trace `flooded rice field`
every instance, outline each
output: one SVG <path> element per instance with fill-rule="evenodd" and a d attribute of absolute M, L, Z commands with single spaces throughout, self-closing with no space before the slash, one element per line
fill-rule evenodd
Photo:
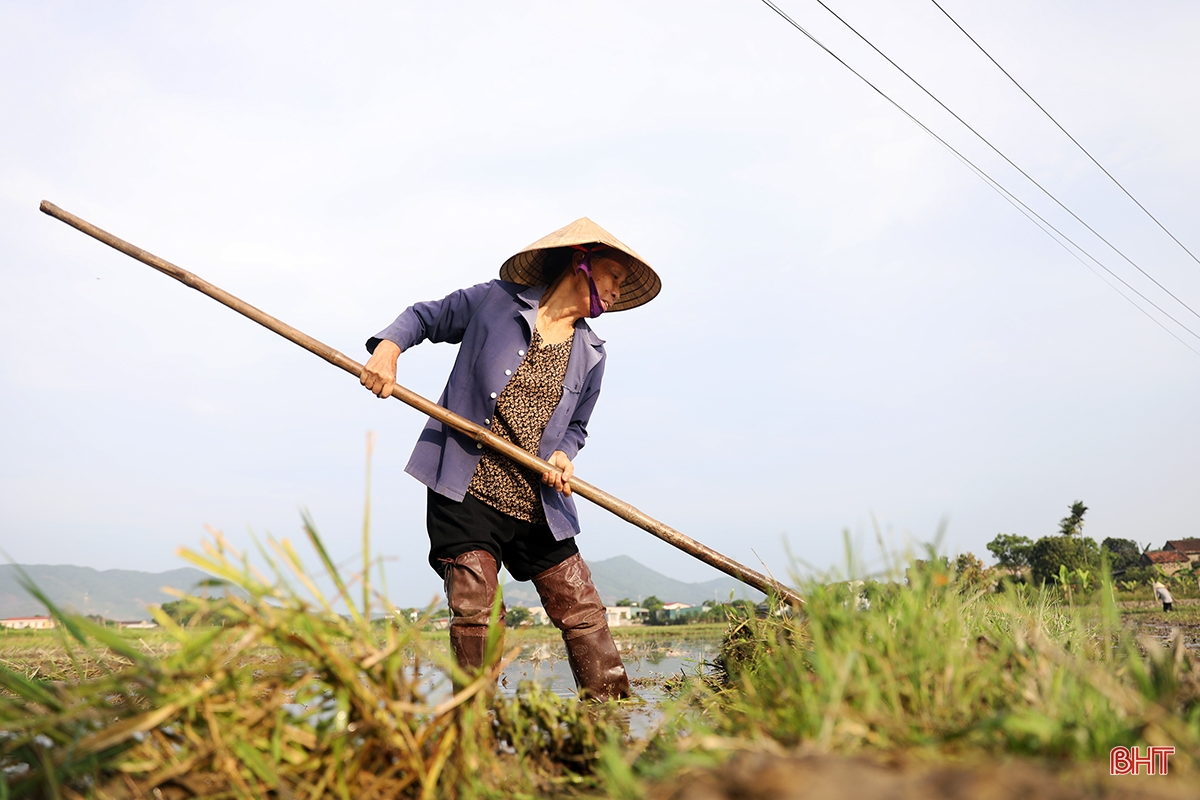
<path fill-rule="evenodd" d="M 647 640 L 643 638 L 622 638 L 617 630 L 614 637 L 621 652 L 634 694 L 645 702 L 629 711 L 629 733 L 639 737 L 649 735 L 661 719 L 661 703 L 667 699 L 665 684 L 668 679 L 685 674 L 694 675 L 716 656 L 719 644 L 719 639 L 675 639 Z M 560 640 L 527 645 L 519 658 L 502 673 L 499 687 L 502 694 L 514 695 L 522 682 L 533 681 L 547 686 L 560 696 L 575 696 L 575 683 L 567 660 L 565 648 Z"/>
<path fill-rule="evenodd" d="M 720 639 L 715 636 L 691 638 L 672 633 L 653 639 L 642 636 L 621 636 L 619 630 L 614 630 L 614 638 L 621 652 L 635 697 L 643 702 L 627 707 L 627 732 L 638 739 L 650 736 L 663 718 L 662 703 L 670 698 L 666 682 L 682 675 L 694 675 L 705 669 L 719 651 Z M 576 688 L 563 643 L 556 638 L 537 641 L 509 642 L 509 646 L 519 646 L 523 648 L 518 658 L 501 673 L 497 690 L 502 696 L 514 697 L 523 683 L 536 683 L 563 697 L 575 697 Z M 452 690 L 449 677 L 439 670 L 430 668 L 422 673 L 423 689 L 434 704 L 448 698 Z"/>

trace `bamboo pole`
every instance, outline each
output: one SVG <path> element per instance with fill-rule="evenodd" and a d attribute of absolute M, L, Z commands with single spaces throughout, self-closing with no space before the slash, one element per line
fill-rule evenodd
<path fill-rule="evenodd" d="M 343 354 L 200 278 L 194 274 L 129 243 L 46 201 L 40 203 L 41 211 L 204 294 L 289 340 L 357 378 L 361 377 L 364 367 Z M 771 578 L 751 569 L 658 521 L 626 502 L 573 476 L 569 482 L 573 491 L 629 522 L 732 577 L 769 595 L 775 595 L 796 607 L 804 602 L 795 591 Z M 474 440 L 541 474 L 557 468 L 484 428 L 397 384 L 392 389 L 392 396 L 423 413 L 469 436 Z"/>

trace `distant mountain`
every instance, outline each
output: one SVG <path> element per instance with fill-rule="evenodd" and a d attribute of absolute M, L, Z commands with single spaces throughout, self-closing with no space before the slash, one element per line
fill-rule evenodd
<path fill-rule="evenodd" d="M 119 570 L 99 571 L 93 568 L 63 565 L 25 565 L 20 567 L 55 604 L 70 610 L 122 620 L 151 619 L 146 607 L 176 599 L 160 590 L 166 586 L 193 593 L 199 583 L 211 577 L 194 568 L 183 568 L 159 573 Z M 727 600 L 731 596 L 759 601 L 764 595 L 731 578 L 723 577 L 700 583 L 686 583 L 663 575 L 627 556 L 589 563 L 597 589 L 606 605 L 626 597 L 637 601 L 653 595 L 665 602 L 681 602 L 697 605 L 706 600 Z M 45 608 L 20 585 L 18 571 L 13 565 L 0 565 L 0 617 L 45 615 Z M 510 606 L 533 606 L 541 604 L 531 582 L 509 582 L 504 587 L 505 602 Z"/>
<path fill-rule="evenodd" d="M 604 602 L 610 605 L 617 600 L 625 598 L 640 600 L 653 595 L 665 602 L 680 602 L 697 605 L 706 600 L 728 601 L 732 590 L 734 598 L 745 598 L 757 602 L 763 598 L 763 594 L 730 577 L 722 577 L 699 583 L 686 583 L 663 575 L 627 556 L 618 556 L 603 561 L 589 562 L 594 582 Z M 541 605 L 532 582 L 510 582 L 504 585 L 503 590 L 506 606 L 534 606 Z"/>
<path fill-rule="evenodd" d="M 101 571 L 92 568 L 64 565 L 23 565 L 19 568 L 58 606 L 84 614 L 94 614 L 117 620 L 135 620 L 152 619 L 145 607 L 177 599 L 160 590 L 166 585 L 186 592 L 192 592 L 200 581 L 211 579 L 205 572 L 191 568 L 182 568 L 159 573 L 152 573 L 117 569 Z M 46 609 L 22 587 L 17 569 L 14 565 L 0 565 L 0 617 L 45 615 Z"/>

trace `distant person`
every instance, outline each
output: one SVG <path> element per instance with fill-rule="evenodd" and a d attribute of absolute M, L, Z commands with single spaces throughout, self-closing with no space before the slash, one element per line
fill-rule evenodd
<path fill-rule="evenodd" d="M 1173 597 L 1168 589 L 1163 583 L 1156 581 L 1154 585 L 1155 598 L 1162 602 L 1164 612 L 1168 612 L 1172 610 L 1173 604 Z"/>
<path fill-rule="evenodd" d="M 477 671 L 482 663 L 500 563 L 518 580 L 532 580 L 548 616 L 561 631 L 580 694 L 600 700 L 629 696 L 628 676 L 610 632 L 604 606 L 573 538 L 580 530 L 571 490 L 572 460 L 585 443 L 587 426 L 601 387 L 606 355 L 603 345 L 585 319 L 640 306 L 654 298 L 662 286 L 656 274 L 634 251 L 585 217 L 522 249 L 502 264 L 499 279 L 454 292 L 443 299 L 411 305 L 391 325 L 366 342 L 371 355 L 360 382 L 379 397 L 389 397 L 395 382 L 398 355 L 423 341 L 462 343 L 440 404 L 561 469 L 540 475 L 433 419 L 428 422 L 405 470 L 426 485 L 430 565 L 442 576 L 451 613 L 450 640 L 456 661 L 467 671 Z"/>

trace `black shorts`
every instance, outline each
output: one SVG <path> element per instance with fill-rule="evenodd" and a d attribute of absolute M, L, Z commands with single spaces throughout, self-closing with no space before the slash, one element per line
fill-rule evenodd
<path fill-rule="evenodd" d="M 528 522 L 506 515 L 469 494 L 459 503 L 429 489 L 427 493 L 427 528 L 430 540 L 429 563 L 440 576 L 444 577 L 443 561 L 473 550 L 486 550 L 505 566 L 515 580 L 526 581 L 538 574 L 559 564 L 579 552 L 573 537 L 558 542 L 547 525 Z"/>

